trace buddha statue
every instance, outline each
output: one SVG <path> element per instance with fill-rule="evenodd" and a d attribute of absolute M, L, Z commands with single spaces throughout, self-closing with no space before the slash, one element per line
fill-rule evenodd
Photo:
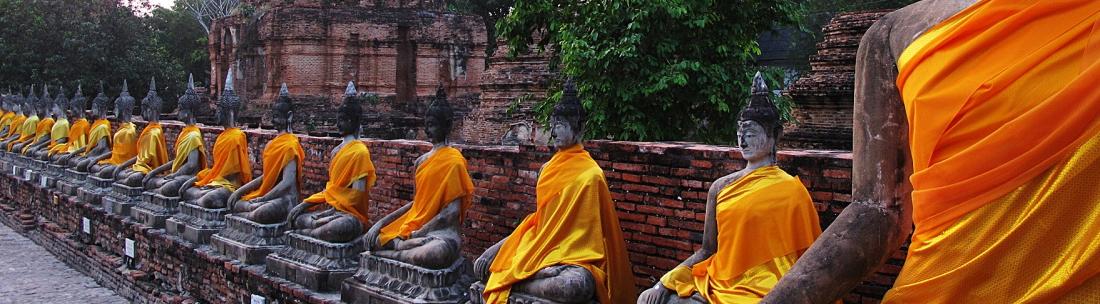
<path fill-rule="evenodd" d="M 213 148 L 213 163 L 212 167 L 204 169 L 191 178 L 191 183 L 185 183 L 185 190 L 181 190 L 182 200 L 204 208 L 213 209 L 227 208 L 226 202 L 229 197 L 238 187 L 252 180 L 252 174 L 247 139 L 243 131 L 236 127 L 236 113 L 241 107 L 241 98 L 235 94 L 233 83 L 233 72 L 232 67 L 227 74 L 224 90 L 218 101 L 218 115 L 224 130 L 216 139 Z"/>
<path fill-rule="evenodd" d="M 512 234 L 486 250 L 474 263 L 474 275 L 485 284 L 484 291 L 471 293 L 471 302 L 501 304 L 507 302 L 518 293 L 523 295 L 557 303 L 630 303 L 636 300 L 633 275 L 618 219 L 603 172 L 582 145 L 586 116 L 572 81 L 567 81 L 562 99 L 554 108 L 551 118 L 552 145 L 558 150 L 540 170 L 536 187 L 536 210 L 519 224 Z"/>
<path fill-rule="evenodd" d="M 17 96 L 12 94 L 10 87 L 9 86 L 8 92 L 0 100 L 0 109 L 2 109 L 3 113 L 0 117 L 0 138 L 1 138 L 7 135 L 11 129 L 11 122 L 17 114 L 12 105 Z"/>
<path fill-rule="evenodd" d="M 15 145 L 12 150 L 18 150 L 20 154 L 26 156 L 33 156 L 32 150 L 41 145 L 47 145 L 50 140 L 50 134 L 55 120 L 51 115 L 51 110 L 53 106 L 54 100 L 51 96 L 48 89 L 48 85 L 43 85 L 43 95 L 34 106 L 38 117 L 40 118 L 37 124 L 34 125 L 34 134 L 31 139 Z"/>
<path fill-rule="evenodd" d="M 68 113 L 68 117 L 73 120 L 68 131 L 68 139 L 63 143 L 54 146 L 49 149 L 49 157 L 50 161 L 60 164 L 69 164 L 71 158 L 80 154 L 87 145 L 88 132 L 90 127 L 90 123 L 85 117 L 86 98 L 82 95 L 82 86 L 79 85 L 72 99 L 69 100 Z"/>
<path fill-rule="evenodd" d="M 111 140 L 109 158 L 102 159 L 89 169 L 89 173 L 101 179 L 113 179 L 117 171 L 125 164 L 132 161 L 137 155 L 137 137 L 136 126 L 131 122 L 133 109 L 136 100 L 129 94 L 127 82 L 124 80 L 122 91 L 119 97 L 115 99 L 115 115 L 119 128 L 114 134 Z"/>
<path fill-rule="evenodd" d="M 712 183 L 708 193 L 702 247 L 663 277 L 658 283 L 640 296 L 638 303 L 645 304 L 672 303 L 758 303 L 821 233 L 818 216 L 809 193 L 801 182 L 776 166 L 776 146 L 782 132 L 782 124 L 778 110 L 770 99 L 771 94 L 759 72 L 753 81 L 751 96 L 747 106 L 741 113 L 738 122 L 738 142 L 746 163 L 745 168 L 719 178 Z"/>
<path fill-rule="evenodd" d="M 145 174 L 142 184 L 148 189 L 165 197 L 177 197 L 181 194 L 180 190 L 198 171 L 207 168 L 207 154 L 203 140 L 202 132 L 196 124 L 195 112 L 201 101 L 200 97 L 195 93 L 193 75 L 189 75 L 189 79 L 187 88 L 183 95 L 179 97 L 177 104 L 178 110 L 178 119 L 186 124 L 180 132 L 175 143 L 175 158 Z M 168 172 L 168 174 L 161 176 L 163 172 Z"/>
<path fill-rule="evenodd" d="M 290 208 L 301 199 L 300 194 L 302 171 L 305 155 L 298 138 L 292 131 L 293 107 L 285 82 L 280 88 L 280 92 L 272 107 L 273 112 L 272 123 L 279 132 L 277 136 L 266 145 L 262 154 L 263 174 L 236 190 L 229 198 L 228 203 L 233 213 L 251 221 L 262 224 L 275 224 L 285 222 Z"/>
<path fill-rule="evenodd" d="M 24 101 L 21 109 L 25 117 L 18 131 L 18 135 L 10 138 L 1 144 L 5 147 L 8 152 L 21 153 L 21 149 L 15 149 L 16 145 L 20 148 L 24 145 L 24 143 L 33 139 L 40 117 L 37 112 L 36 107 L 40 101 L 34 92 L 34 85 L 31 85 L 31 89 L 28 96 Z"/>
<path fill-rule="evenodd" d="M 99 92 L 96 97 L 92 100 L 91 117 L 94 121 L 88 129 L 87 144 L 82 151 L 79 151 L 80 155 L 71 157 L 69 165 L 75 167 L 76 171 L 86 173 L 99 161 L 111 156 L 111 125 L 107 118 L 107 111 L 109 100 L 105 93 L 102 81 L 99 86 Z"/>
<path fill-rule="evenodd" d="M 59 86 L 57 97 L 53 101 L 49 110 L 54 122 L 49 132 L 49 140 L 28 148 L 28 154 L 33 155 L 33 158 L 39 160 L 49 160 L 49 151 L 57 146 L 65 144 L 68 140 L 68 136 L 70 129 L 70 123 L 66 114 L 70 101 L 66 98 L 64 88 Z"/>
<path fill-rule="evenodd" d="M 142 187 L 146 175 L 154 169 L 169 162 L 167 145 L 159 119 L 163 100 L 157 95 L 155 77 L 150 82 L 149 90 L 141 105 L 141 115 L 147 124 L 138 137 L 137 142 L 137 156 L 119 166 L 125 169 L 115 175 L 115 181 L 130 187 Z"/>
<path fill-rule="evenodd" d="M 448 140 L 453 124 L 453 113 L 442 86 L 428 107 L 425 122 L 425 130 L 432 145 L 432 150 L 417 158 L 414 164 L 415 180 L 415 193 L 412 201 L 381 219 L 366 234 L 365 247 L 371 254 L 431 269 L 441 269 L 451 266 L 461 255 L 461 237 L 459 233 L 465 212 L 472 203 L 474 187 L 467 170 L 467 162 L 458 149 L 454 148 Z"/>
<path fill-rule="evenodd" d="M 0 149 L 2 149 L 20 136 L 23 130 L 23 126 L 27 118 L 24 103 L 25 105 L 26 99 L 20 94 L 11 98 L 11 108 L 14 115 L 11 118 L 7 124 L 8 128 L 2 140 L 0 140 Z"/>
<path fill-rule="evenodd" d="M 347 243 L 361 236 L 369 222 L 368 209 L 370 202 L 369 192 L 376 180 L 375 170 L 366 144 L 359 139 L 362 111 L 360 98 L 353 82 L 349 82 L 341 105 L 338 110 L 338 127 L 343 137 L 343 141 L 330 152 L 329 178 L 324 190 L 309 197 L 292 209 L 287 219 L 290 229 L 295 233 L 334 243 Z"/>

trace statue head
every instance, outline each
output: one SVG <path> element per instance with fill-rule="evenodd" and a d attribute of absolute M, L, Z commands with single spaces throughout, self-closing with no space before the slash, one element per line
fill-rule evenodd
<path fill-rule="evenodd" d="M 163 101 L 157 94 L 156 89 L 155 77 L 150 79 L 149 90 L 145 98 L 142 99 L 141 108 L 141 115 L 146 121 L 153 122 L 159 121 L 159 118 Z"/>
<path fill-rule="evenodd" d="M 349 81 L 345 93 L 343 100 L 338 110 L 338 128 L 343 136 L 353 135 L 358 136 L 361 128 L 361 121 L 362 111 L 361 100 L 356 89 L 354 82 Z"/>
<path fill-rule="evenodd" d="M 235 126 L 236 122 L 236 115 L 242 105 L 241 98 L 235 94 L 233 79 L 233 68 L 230 67 L 227 74 L 223 91 L 218 102 L 218 114 L 221 124 L 226 128 L 231 128 Z"/>
<path fill-rule="evenodd" d="M 183 95 L 178 98 L 178 119 L 183 122 L 189 125 L 195 124 L 195 113 L 201 100 L 195 91 L 193 75 L 189 75 L 188 85 L 186 90 Z"/>
<path fill-rule="evenodd" d="M 48 84 L 43 84 L 43 94 L 41 98 L 39 98 L 38 102 L 35 106 L 35 108 L 39 117 L 44 119 L 50 115 L 50 110 L 52 106 L 54 98 L 50 94 Z"/>
<path fill-rule="evenodd" d="M 18 114 L 24 114 L 22 110 L 22 105 L 25 101 L 22 91 L 21 87 L 18 94 L 14 95 L 9 99 L 11 112 L 12 111 Z"/>
<path fill-rule="evenodd" d="M 96 96 L 92 101 L 92 105 L 91 112 L 94 119 L 105 119 L 107 116 L 108 105 L 110 101 L 108 97 L 106 96 L 103 82 L 100 80 L 99 87 L 99 92 Z"/>
<path fill-rule="evenodd" d="M 774 160 L 777 144 L 782 131 L 782 124 L 779 111 L 771 99 L 771 93 L 764 81 L 762 75 L 758 72 L 754 78 L 749 101 L 747 105 L 741 112 L 739 117 L 737 134 L 738 138 L 738 144 L 742 151 L 743 156 L 746 160 L 751 161 L 770 159 Z"/>
<path fill-rule="evenodd" d="M 25 98 L 21 108 L 23 114 L 28 117 L 36 115 L 35 110 L 35 106 L 38 102 L 38 98 L 35 92 L 35 84 L 31 84 L 28 96 Z"/>
<path fill-rule="evenodd" d="M 439 86 L 436 93 L 428 107 L 425 122 L 425 132 L 432 143 L 444 143 L 451 131 L 453 126 L 453 111 L 447 99 L 446 93 L 443 87 Z"/>
<path fill-rule="evenodd" d="M 570 78 L 565 84 L 562 99 L 554 106 L 551 121 L 552 144 L 558 148 L 566 148 L 583 142 L 583 136 L 585 131 L 586 113 L 581 103 L 577 93 L 576 86 Z"/>
<path fill-rule="evenodd" d="M 65 92 L 63 88 L 59 86 L 58 91 L 58 95 L 54 100 L 51 109 L 52 114 L 55 119 L 61 119 L 66 117 L 66 111 L 69 106 L 69 100 L 66 96 Z"/>
<path fill-rule="evenodd" d="M 280 131 L 285 131 L 289 133 L 292 125 L 293 106 L 293 102 L 289 95 L 289 90 L 284 82 L 281 86 L 279 94 L 272 106 L 272 122 L 275 128 Z"/>
<path fill-rule="evenodd" d="M 128 84 L 127 80 L 124 80 L 122 91 L 119 97 L 115 99 L 115 111 L 116 119 L 120 122 L 128 122 L 131 120 L 132 112 L 136 99 L 132 97 L 128 90 Z"/>
<path fill-rule="evenodd" d="M 69 106 L 69 115 L 75 119 L 83 118 L 87 100 L 82 93 L 82 86 L 78 83 L 78 87 L 73 97 L 70 101 Z"/>

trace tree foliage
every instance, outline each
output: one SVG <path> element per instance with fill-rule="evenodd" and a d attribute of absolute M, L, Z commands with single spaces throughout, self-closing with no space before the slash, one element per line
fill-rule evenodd
<path fill-rule="evenodd" d="M 564 75 L 575 79 L 589 114 L 588 137 L 628 140 L 696 140 L 710 142 L 731 142 L 735 137 L 737 112 L 748 95 L 752 76 L 759 68 L 754 65 L 754 57 L 759 54 L 757 36 L 777 26 L 799 24 L 802 9 L 801 2 L 793 0 L 756 0 L 734 1 L 708 0 L 631 0 L 613 1 L 517 0 L 508 15 L 496 25 L 499 33 L 515 51 L 523 51 L 531 43 L 552 49 Z M 554 94 L 540 107 L 545 114 L 550 104 L 559 98 L 560 91 Z M 545 33 L 540 41 L 531 41 L 534 32 Z"/>

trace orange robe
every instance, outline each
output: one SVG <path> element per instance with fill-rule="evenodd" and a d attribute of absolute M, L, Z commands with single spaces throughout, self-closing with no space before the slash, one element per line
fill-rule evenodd
<path fill-rule="evenodd" d="M 379 243 L 384 244 L 395 238 L 407 239 L 412 233 L 434 218 L 448 204 L 457 199 L 461 199 L 461 210 L 459 214 L 464 214 L 472 202 L 474 187 L 467 170 L 467 162 L 459 150 L 448 146 L 439 149 L 420 164 L 415 173 L 415 192 L 411 208 L 403 215 L 380 230 Z"/>
<path fill-rule="evenodd" d="M 490 268 L 491 273 L 482 296 L 491 304 L 507 304 L 512 286 L 545 268 L 558 265 L 574 265 L 585 269 L 595 278 L 597 299 L 603 304 L 624 303 L 634 303 L 637 297 L 632 270 L 614 205 L 602 170 L 580 144 L 557 152 L 543 168 L 536 186 L 536 211 L 524 219 L 502 245 Z"/>
<path fill-rule="evenodd" d="M 894 286 L 883 301 L 890 303 L 1006 303 L 1093 302 L 1100 291 L 1100 244 L 1094 240 L 1100 231 L 1100 137 L 1100 90 L 1097 85 L 1100 74 L 1100 1 L 985 0 L 977 3 L 932 28 L 912 43 L 899 58 L 899 76 L 897 82 L 906 110 L 914 172 L 912 200 L 915 229 L 907 260 Z"/>
<path fill-rule="evenodd" d="M 48 148 L 51 149 L 57 146 L 62 144 L 57 141 L 63 139 L 67 139 L 68 135 L 70 131 L 70 123 L 66 118 L 62 118 L 54 122 L 50 132 L 50 141 L 48 144 Z"/>
<path fill-rule="evenodd" d="M 138 150 L 135 163 L 130 167 L 134 171 L 144 173 L 149 173 L 153 169 L 162 165 L 169 161 L 167 147 L 162 128 L 159 122 L 150 122 L 143 130 L 138 138 L 137 144 Z"/>
<path fill-rule="evenodd" d="M 47 118 L 39 121 L 35 126 L 35 130 L 32 139 L 27 142 L 22 148 L 21 154 L 26 155 L 28 151 L 30 151 L 31 146 L 37 142 L 44 137 L 49 137 L 51 134 L 52 128 L 55 122 L 53 118 Z"/>
<path fill-rule="evenodd" d="M 49 151 L 49 155 L 53 155 L 59 153 L 71 153 L 82 150 L 87 144 L 87 137 L 90 124 L 87 119 L 81 118 L 71 125 L 68 131 L 68 139 L 66 143 L 53 146 Z"/>
<path fill-rule="evenodd" d="M 9 128 L 8 133 L 4 137 L 5 140 L 12 138 L 13 136 L 17 136 L 21 134 L 23 130 L 23 125 L 27 117 L 21 114 L 18 114 L 12 118 Z"/>
<path fill-rule="evenodd" d="M 111 132 L 111 126 L 109 121 L 105 119 L 98 119 L 92 124 L 90 129 L 88 132 L 88 141 L 81 155 L 86 155 L 95 148 L 100 140 L 105 139 L 107 140 L 107 146 L 111 147 L 111 140 L 110 136 Z"/>
<path fill-rule="evenodd" d="M 14 145 L 33 139 L 36 132 L 36 128 L 40 118 L 36 115 L 27 118 L 23 121 L 18 133 L 18 138 L 8 144 L 7 149 L 10 152 L 20 152 L 18 151 L 11 151 L 14 147 Z"/>
<path fill-rule="evenodd" d="M 301 189 L 302 179 L 302 172 L 305 154 L 301 146 L 297 136 L 291 133 L 285 133 L 278 136 L 268 143 L 263 152 L 263 176 L 261 184 L 259 188 L 247 194 L 240 199 L 245 200 L 251 200 L 267 194 L 277 183 L 284 167 L 291 161 L 296 161 L 297 180 L 298 188 Z"/>
<path fill-rule="evenodd" d="M 242 184 L 249 182 L 252 178 L 252 173 L 246 135 L 238 128 L 230 128 L 222 132 L 215 141 L 213 149 L 214 165 L 210 168 L 204 169 L 196 174 L 197 179 L 193 186 L 223 187 L 233 191 Z M 227 177 L 239 173 L 239 183 L 227 180 Z"/>
<path fill-rule="evenodd" d="M 199 161 L 199 168 L 204 170 L 207 166 L 207 157 L 202 135 L 201 131 L 197 126 L 189 125 L 182 129 L 175 143 L 175 158 L 170 172 L 175 173 L 188 161 L 188 155 L 193 151 L 198 151 Z"/>
<path fill-rule="evenodd" d="M 132 122 L 121 123 L 118 131 L 114 135 L 111 145 L 111 157 L 100 161 L 99 164 L 113 165 L 117 166 L 137 156 L 137 136 L 136 127 Z"/>
<path fill-rule="evenodd" d="M 711 257 L 690 267 L 680 266 L 664 276 L 661 281 L 665 287 L 676 291 L 680 297 L 689 297 L 696 291 L 711 303 L 758 303 L 821 233 L 818 215 L 808 192 L 802 183 L 776 166 L 769 166 L 757 169 L 722 189 L 717 196 L 716 214 L 718 247 Z"/>
<path fill-rule="evenodd" d="M 11 123 L 16 115 L 12 112 L 4 112 L 6 113 L 1 116 L 0 117 L 0 129 L 7 128 L 10 130 L 11 126 Z"/>
<path fill-rule="evenodd" d="M 375 168 L 370 157 L 370 153 L 365 143 L 359 140 L 354 140 L 343 147 L 333 156 L 329 166 L 329 179 L 323 191 L 312 195 L 303 202 L 317 204 L 326 203 L 339 211 L 355 216 L 365 227 L 369 227 L 369 219 L 368 214 L 370 202 L 370 190 L 376 182 Z M 364 178 L 367 186 L 366 191 L 360 191 L 352 188 L 354 182 Z"/>

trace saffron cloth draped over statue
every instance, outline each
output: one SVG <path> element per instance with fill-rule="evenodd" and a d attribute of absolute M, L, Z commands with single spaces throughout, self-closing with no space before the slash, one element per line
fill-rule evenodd
<path fill-rule="evenodd" d="M 263 152 L 263 176 L 261 184 L 258 188 L 242 197 L 243 200 L 251 200 L 265 195 L 278 184 L 279 178 L 284 167 L 291 161 L 296 161 L 297 179 L 298 188 L 301 189 L 302 179 L 302 170 L 304 163 L 304 151 L 301 147 L 298 137 L 291 133 L 284 133 L 271 140 L 266 146 Z"/>
<path fill-rule="evenodd" d="M 329 179 L 323 191 L 312 195 L 303 202 L 317 204 L 326 203 L 337 210 L 355 216 L 365 228 L 369 228 L 369 219 L 368 214 L 370 202 L 369 190 L 375 185 L 376 177 L 375 168 L 371 160 L 369 151 L 365 143 L 358 139 L 347 144 L 334 155 L 329 167 Z M 354 182 L 364 178 L 366 182 L 366 190 L 362 191 L 352 188 Z"/>
<path fill-rule="evenodd" d="M 461 199 L 460 214 L 464 214 L 472 202 L 474 187 L 467 170 L 467 162 L 458 149 L 447 146 L 439 149 L 420 164 L 415 173 L 415 192 L 411 208 L 402 216 L 381 229 L 379 237 L 379 244 L 385 244 L 397 237 L 407 238 L 415 231 L 421 228 L 432 219 L 451 202 L 457 199 Z"/>
<path fill-rule="evenodd" d="M 197 186 L 224 187 L 232 191 L 252 179 L 252 173 L 246 136 L 239 128 L 231 128 L 224 131 L 216 138 L 213 149 L 214 163 L 212 167 L 204 169 L 196 174 L 197 179 L 193 185 Z M 228 180 L 227 177 L 239 173 L 239 184 Z"/>
<path fill-rule="evenodd" d="M 138 151 L 136 160 L 132 167 L 133 171 L 144 173 L 148 173 L 157 167 L 169 162 L 166 141 L 163 135 L 162 125 L 158 122 L 150 122 L 143 130 L 138 139 L 137 145 Z"/>

